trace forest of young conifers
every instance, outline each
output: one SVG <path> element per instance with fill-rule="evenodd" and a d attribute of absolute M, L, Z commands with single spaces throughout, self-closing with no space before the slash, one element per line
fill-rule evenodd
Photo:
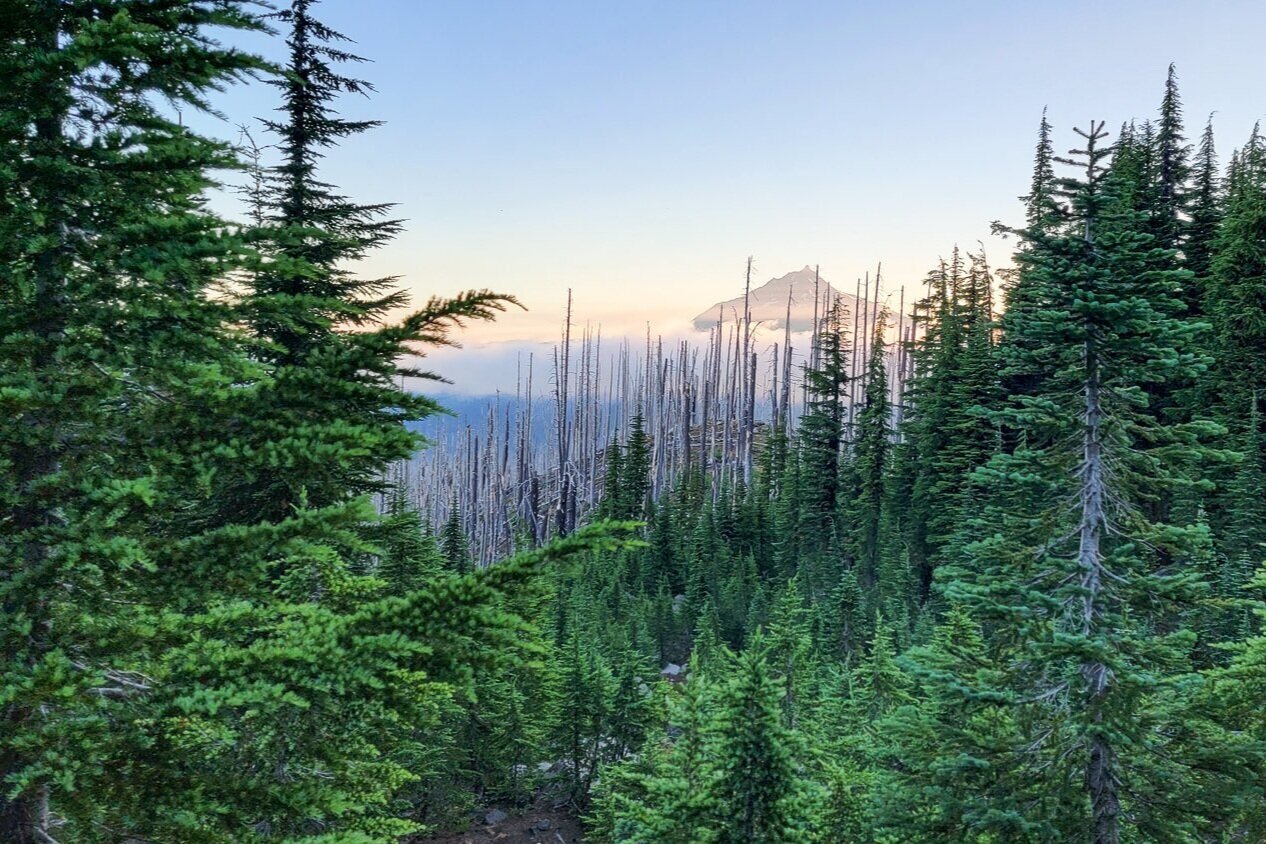
<path fill-rule="evenodd" d="M 700 471 L 684 471 L 661 496 L 650 495 L 651 437 L 637 418 L 609 454 L 602 497 L 592 523 L 487 567 L 473 566 L 459 520 L 429 526 L 392 470 L 424 444 L 410 426 L 440 408 L 400 384 L 436 376 L 405 365 L 467 321 L 490 319 L 516 301 L 484 290 L 410 306 L 396 278 L 362 278 L 354 265 L 401 229 L 387 204 L 363 204 L 321 178 L 322 156 L 375 123 L 340 118 L 336 100 L 372 87 L 343 73 L 358 57 L 299 0 L 269 14 L 238 0 L 25 0 L 2 7 L 0 65 L 0 608 L 0 841 L 21 844 L 398 841 L 546 800 L 570 808 L 594 842 L 1248 842 L 1266 840 L 1266 640 L 1263 636 L 1266 448 L 1258 394 L 1266 380 L 1266 142 L 1255 133 L 1219 164 L 1211 126 L 1189 142 L 1173 68 L 1149 120 L 1040 129 L 1025 218 L 1006 228 L 1016 250 L 997 290 L 981 258 L 955 252 L 929 274 L 899 413 L 891 405 L 881 319 L 866 362 L 850 362 L 849 318 L 833 303 L 815 334 L 799 421 L 780 415 L 761 427 L 750 474 L 718 485 Z M 180 113 L 209 109 L 225 84 L 273 84 L 278 110 L 265 124 L 277 160 L 265 163 L 191 129 Z M 280 67 L 220 43 L 259 29 L 285 41 Z M 217 216 L 207 198 L 244 183 L 242 219 Z M 845 412 L 853 372 L 865 377 L 860 413 Z M 1059 156 L 1055 135 L 1078 148 Z"/>

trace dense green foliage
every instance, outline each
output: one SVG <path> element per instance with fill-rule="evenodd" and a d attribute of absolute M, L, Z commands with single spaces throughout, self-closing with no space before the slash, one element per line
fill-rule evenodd
<path fill-rule="evenodd" d="M 601 841 L 722 840 L 755 813 L 771 826 L 742 828 L 747 841 L 1228 842 L 1262 835 L 1263 724 L 1249 703 L 1260 690 L 1259 584 L 1252 579 L 1262 560 L 1263 473 L 1256 329 L 1264 193 L 1257 136 L 1235 155 L 1223 185 L 1208 128 L 1193 159 L 1184 139 L 1176 77 L 1171 68 L 1157 124 L 1129 124 L 1111 145 L 1100 123 L 1081 131 L 1082 149 L 1057 157 L 1049 122 L 1042 120 L 1032 185 L 1014 259 L 995 310 L 993 274 L 982 255 L 954 254 L 929 274 L 900 415 L 890 411 L 881 336 L 873 343 L 855 416 L 849 413 L 846 321 L 833 304 L 815 341 L 805 415 L 789 439 L 771 430 L 752 486 L 704 490 L 689 476 L 647 510 L 647 537 L 658 570 L 682 572 L 682 598 L 664 613 L 664 585 L 648 575 L 649 550 L 618 555 L 571 589 L 571 614 L 595 605 L 612 650 L 651 639 L 662 661 L 690 662 L 688 684 L 669 688 L 667 712 L 640 752 L 607 769 L 591 812 L 594 835 Z M 733 693 L 756 673 L 773 687 L 745 703 L 745 732 L 731 733 Z M 721 787 L 735 753 L 761 766 L 733 791 Z M 776 737 L 777 757 L 751 731 Z M 781 724 L 766 716 L 781 698 Z"/>
<path fill-rule="evenodd" d="M 387 840 L 417 829 L 422 815 L 410 798 L 441 763 L 429 734 L 475 692 L 479 672 L 532 664 L 539 654 L 530 637 L 537 572 L 553 560 L 613 544 L 606 530 L 594 529 L 480 572 L 450 572 L 423 524 L 402 505 L 378 514 L 367 494 L 382 491 L 390 466 L 421 444 L 405 424 L 434 412 L 434 403 L 400 388 L 403 356 L 441 342 L 462 319 L 488 319 L 509 300 L 489 293 L 470 293 L 388 322 L 388 312 L 407 304 L 391 280 L 360 282 L 345 267 L 396 229 L 378 211 L 343 200 L 314 176 L 319 149 L 365 127 L 332 117 L 329 98 L 360 87 L 331 69 L 349 57 L 327 46 L 338 40 L 298 1 L 273 19 L 289 33 L 290 64 L 279 77 L 286 118 L 270 126 L 281 138 L 283 162 L 269 172 L 254 225 L 231 225 L 206 210 L 212 172 L 239 166 L 232 149 L 191 132 L 163 103 L 201 109 L 216 87 L 269 67 L 214 41 L 217 33 L 268 26 L 247 3 L 122 0 L 113 3 L 31 2 L 5 6 L 2 101 L 4 250 L 0 548 L 3 653 L 0 839 L 21 844 L 110 841 Z"/>
<path fill-rule="evenodd" d="M 542 789 L 583 816 L 595 842 L 1235 842 L 1266 837 L 1266 603 L 1266 443 L 1260 392 L 1266 376 L 1266 151 L 1256 134 L 1219 169 L 1210 125 L 1194 150 L 1186 139 L 1176 75 L 1171 67 L 1156 122 L 1126 124 L 1111 145 L 1101 123 L 1079 130 L 1083 148 L 1059 158 L 1045 115 L 1013 264 L 1000 293 L 984 255 L 954 251 L 929 274 L 913 340 L 898 349 L 914 373 L 895 391 L 889 314 L 877 314 L 866 338 L 852 338 L 842 296 L 829 301 L 805 369 L 803 416 L 759 427 L 751 473 L 714 487 L 695 466 L 660 484 L 653 440 L 639 411 L 608 449 L 597 523 L 487 567 L 477 566 L 456 499 L 441 524 L 427 524 L 392 471 L 424 444 L 411 426 L 440 408 L 403 384 L 437 377 L 406 365 L 469 319 L 490 319 L 514 300 L 481 290 L 412 310 L 396 279 L 362 279 L 354 265 L 400 230 L 387 204 L 359 204 L 320 178 L 322 154 L 376 125 L 340 118 L 337 98 L 373 89 L 341 71 L 360 60 L 299 0 L 268 16 L 238 0 L 29 0 L 4 6 L 0 98 L 0 643 L 0 840 L 24 844 L 120 841 L 385 843 L 467 819 L 476 807 L 529 805 Z M 245 167 L 233 149 L 190 130 L 169 106 L 204 110 L 219 86 L 264 76 L 279 92 L 274 165 L 256 163 L 247 221 L 223 220 L 207 209 L 215 175 Z M 284 67 L 272 67 L 215 39 L 274 27 L 287 46 Z"/>

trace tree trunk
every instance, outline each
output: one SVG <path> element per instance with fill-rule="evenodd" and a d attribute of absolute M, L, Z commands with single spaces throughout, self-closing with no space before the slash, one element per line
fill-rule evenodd
<path fill-rule="evenodd" d="M 41 786 L 32 793 L 24 793 L 11 800 L 0 799 L 0 840 L 8 844 L 47 844 L 54 841 L 48 833 L 49 823 L 48 787 Z"/>
<path fill-rule="evenodd" d="M 1103 418 L 1099 364 L 1093 339 L 1085 344 L 1086 379 L 1084 388 L 1083 455 L 1080 476 L 1080 515 L 1078 561 L 1083 598 L 1081 623 L 1083 636 L 1093 634 L 1104 580 L 1102 541 L 1106 519 L 1103 438 Z M 1094 844 L 1119 844 L 1117 779 L 1114 753 L 1102 729 L 1102 708 L 1112 680 L 1111 670 L 1099 660 L 1092 660 L 1082 665 L 1081 672 L 1087 688 L 1087 705 L 1092 710 L 1096 729 L 1091 739 L 1086 774 L 1086 786 L 1091 800 Z"/>
<path fill-rule="evenodd" d="M 1115 768 L 1115 758 L 1109 742 L 1100 734 L 1092 739 L 1086 777 L 1086 786 L 1090 796 L 1093 817 L 1092 840 L 1095 844 L 1119 844 L 1120 838 L 1118 821 L 1120 809 Z"/>
<path fill-rule="evenodd" d="M 43 404 L 19 420 L 44 445 L 12 455 L 20 503 L 11 510 L 11 525 L 21 540 L 23 591 L 0 609 L 0 615 L 24 614 L 31 624 L 24 640 L 8 642 L 26 653 L 22 658 L 28 667 L 37 664 L 51 646 L 47 595 L 52 591 L 51 548 L 41 532 L 61 522 L 55 500 L 39 489 L 43 480 L 60 472 L 64 437 L 63 420 L 55 405 Z M 41 399 L 56 395 L 57 349 L 65 340 L 68 305 L 65 282 L 68 257 L 68 226 L 61 177 L 54 175 L 51 185 L 46 172 L 32 188 L 43 216 L 50 243 L 34 260 L 33 286 L 30 363 Z M 7 786 L 0 790 L 0 841 L 16 844 L 45 844 L 50 841 L 47 784 L 33 785 L 10 799 Z M 58 160 L 64 156 L 62 118 L 52 114 L 35 120 L 34 155 Z M 44 13 L 31 13 L 45 22 L 42 38 L 49 53 L 57 51 L 61 21 L 59 4 L 49 3 Z M 17 735 L 23 723 L 39 715 L 31 707 L 12 706 L 4 714 L 4 734 Z M 0 781 L 25 767 L 25 760 L 10 748 L 0 758 Z M 47 99 L 58 100 L 53 91 Z"/>

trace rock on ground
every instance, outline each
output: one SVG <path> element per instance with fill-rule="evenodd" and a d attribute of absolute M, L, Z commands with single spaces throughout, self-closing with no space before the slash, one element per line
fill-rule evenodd
<path fill-rule="evenodd" d="M 548 798 L 542 798 L 521 814 L 508 815 L 502 811 L 491 808 L 467 830 L 450 832 L 411 839 L 410 844 L 528 844 L 583 844 L 582 828 L 579 822 L 564 810 L 554 808 Z M 499 817 L 496 822 L 487 822 L 494 814 Z"/>

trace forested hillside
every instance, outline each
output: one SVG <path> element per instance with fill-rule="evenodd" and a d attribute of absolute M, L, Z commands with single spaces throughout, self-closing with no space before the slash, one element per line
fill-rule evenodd
<path fill-rule="evenodd" d="M 1266 142 L 1255 133 L 1215 151 L 1213 126 L 1187 129 L 1175 70 L 1125 124 L 1039 125 L 1025 218 L 996 224 L 1015 246 L 1008 262 L 951 244 L 907 313 L 865 293 L 860 316 L 826 290 L 793 370 L 790 335 L 759 382 L 749 317 L 713 334 L 706 353 L 648 351 L 639 377 L 602 375 L 595 352 L 574 395 L 570 332 L 554 363 L 549 437 L 505 423 L 480 457 L 426 488 L 411 469 L 436 402 L 401 385 L 439 379 L 417 361 L 464 325 L 518 306 L 512 295 L 479 290 L 411 305 L 400 280 L 359 275 L 359 262 L 402 230 L 388 201 L 326 181 L 323 156 L 376 124 L 341 117 L 339 99 L 373 92 L 346 37 L 322 25 L 315 0 L 292 0 L 271 13 L 239 0 L 23 0 L 0 12 L 0 441 L 0 841 L 17 844 L 386 843 L 499 824 L 536 807 L 581 820 L 585 842 L 754 842 L 1249 842 L 1266 840 L 1265 438 L 1258 393 L 1266 382 Z M 185 120 L 230 84 L 273 85 L 265 154 L 201 135 Z M 282 67 L 226 45 L 259 31 L 285 41 Z M 240 220 L 213 213 L 211 197 L 240 187 L 247 201 Z M 563 840 L 545 820 L 519 827 L 523 841 Z M 461 487 L 494 481 L 510 492 L 485 495 Z M 444 520 L 422 500 L 448 497 Z"/>

